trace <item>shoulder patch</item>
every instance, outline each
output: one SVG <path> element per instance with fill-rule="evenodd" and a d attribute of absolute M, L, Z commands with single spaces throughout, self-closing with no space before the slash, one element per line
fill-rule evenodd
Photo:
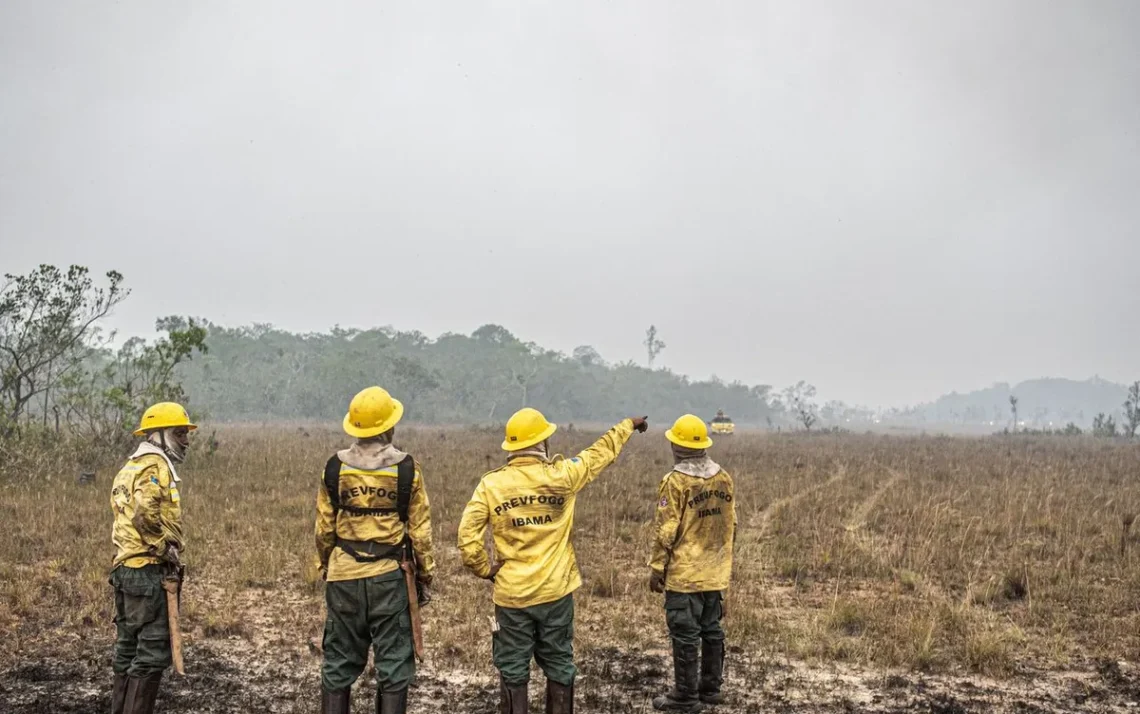
<path fill-rule="evenodd" d="M 668 500 L 666 497 L 662 497 L 659 503 L 659 508 L 663 509 L 668 507 Z"/>

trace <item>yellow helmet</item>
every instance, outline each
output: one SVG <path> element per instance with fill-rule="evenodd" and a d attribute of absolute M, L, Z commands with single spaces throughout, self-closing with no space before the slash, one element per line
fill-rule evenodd
<path fill-rule="evenodd" d="M 703 420 L 693 414 L 686 414 L 677 419 L 672 428 L 666 432 L 666 437 L 670 442 L 686 448 L 695 449 L 706 449 L 712 446 L 713 442 L 709 437 L 707 427 Z"/>
<path fill-rule="evenodd" d="M 543 442 L 556 431 L 557 425 L 548 422 L 542 413 L 535 409 L 527 407 L 518 411 L 508 420 L 505 430 L 505 439 L 502 444 L 502 449 L 511 452 L 522 450 Z"/>
<path fill-rule="evenodd" d="M 360 391 L 351 401 L 348 412 L 343 421 L 343 428 L 349 435 L 358 438 L 370 438 L 384 433 L 393 428 L 402 418 L 404 408 L 401 402 L 395 399 L 385 390 L 377 386 L 373 386 Z"/>
<path fill-rule="evenodd" d="M 182 405 L 172 402 L 162 402 L 153 405 L 146 409 L 141 418 L 139 427 L 132 433 L 136 436 L 142 436 L 149 432 L 166 428 L 183 426 L 191 430 L 196 430 L 197 426 L 191 423 L 187 412 Z"/>

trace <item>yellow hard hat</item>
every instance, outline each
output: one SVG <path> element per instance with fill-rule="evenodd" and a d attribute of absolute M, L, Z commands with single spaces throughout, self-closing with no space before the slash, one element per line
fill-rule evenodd
<path fill-rule="evenodd" d="M 348 412 L 344 418 L 343 427 L 346 433 L 357 438 L 370 438 L 384 433 L 393 428 L 402 418 L 404 406 L 381 387 L 373 386 L 360 391 L 351 401 Z"/>
<path fill-rule="evenodd" d="M 713 442 L 709 437 L 707 427 L 703 420 L 693 414 L 686 414 L 677 419 L 672 428 L 666 432 L 666 438 L 673 443 L 686 448 L 695 449 L 706 449 L 712 446 Z"/>
<path fill-rule="evenodd" d="M 557 425 L 548 422 L 542 413 L 535 409 L 527 407 L 518 411 L 508 420 L 505 430 L 505 439 L 502 444 L 502 449 L 510 452 L 522 450 L 543 442 L 556 431 Z"/>
<path fill-rule="evenodd" d="M 142 436 L 149 432 L 160 429 L 183 426 L 193 431 L 197 426 L 191 423 L 187 412 L 183 406 L 174 402 L 162 402 L 153 405 L 146 409 L 141 418 L 139 427 L 132 433 L 136 436 Z"/>

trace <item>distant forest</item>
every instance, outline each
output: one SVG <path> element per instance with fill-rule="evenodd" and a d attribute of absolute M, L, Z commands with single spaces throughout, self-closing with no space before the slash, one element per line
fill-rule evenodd
<path fill-rule="evenodd" d="M 486 324 L 469 335 L 445 334 L 433 340 L 419 332 L 402 332 L 387 328 L 364 330 L 334 329 L 327 333 L 295 334 L 265 325 L 231 328 L 206 323 L 208 352 L 178 365 L 178 375 L 193 406 L 217 420 L 263 420 L 268 418 L 340 420 L 352 395 L 368 385 L 379 384 L 405 403 L 409 421 L 433 423 L 501 423 L 523 405 L 535 407 L 562 422 L 608 421 L 640 411 L 666 418 L 690 411 L 709 420 L 721 408 L 741 424 L 766 425 L 783 413 L 767 385 L 752 386 L 719 380 L 695 381 L 664 369 L 648 369 L 630 362 L 609 364 L 590 346 L 580 346 L 569 355 L 522 341 L 504 327 Z"/>
<path fill-rule="evenodd" d="M 411 423 L 500 424 L 522 405 L 538 407 L 560 422 L 606 422 L 640 411 L 662 422 L 689 411 L 709 421 L 722 408 L 740 425 L 799 430 L 909 428 L 1000 432 L 1077 434 L 1089 427 L 1095 436 L 1134 436 L 1140 429 L 1140 380 L 1124 386 L 1096 378 L 1084 381 L 1048 378 L 941 397 L 934 402 L 905 409 L 871 409 L 830 401 L 817 405 L 815 387 L 803 380 L 780 390 L 711 378 L 703 381 L 631 362 L 609 363 L 592 346 L 582 345 L 567 354 L 522 341 L 503 326 L 488 324 L 467 335 L 448 333 L 433 339 L 417 331 L 333 329 L 326 333 L 294 334 L 265 324 L 230 328 L 175 315 L 156 320 L 156 339 L 131 338 L 118 345 L 97 326 L 128 294 L 122 275 L 112 270 L 99 280 L 84 267 L 43 265 L 24 275 L 6 275 L 0 289 L 0 461 L 20 451 L 3 445 L 26 441 L 32 454 L 41 436 L 67 434 L 86 448 L 123 449 L 144 407 L 157 401 L 185 401 L 197 415 L 220 421 L 317 420 L 338 423 L 354 393 L 377 383 L 405 402 Z M 645 340 L 649 365 L 665 346 L 651 325 Z"/>

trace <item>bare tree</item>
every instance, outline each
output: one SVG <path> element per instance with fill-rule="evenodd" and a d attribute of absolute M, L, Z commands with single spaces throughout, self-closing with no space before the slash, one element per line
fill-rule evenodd
<path fill-rule="evenodd" d="M 1106 438 L 1113 438 L 1118 435 L 1117 426 L 1114 419 L 1111 415 L 1107 415 L 1100 413 L 1094 417 L 1092 431 L 1094 436 Z"/>
<path fill-rule="evenodd" d="M 1012 418 L 1012 430 L 1015 434 L 1019 425 L 1018 412 L 1019 399 L 1015 396 L 1011 395 L 1009 398 Z"/>
<path fill-rule="evenodd" d="M 1129 439 L 1134 438 L 1137 430 L 1140 426 L 1140 381 L 1136 381 L 1130 386 L 1126 400 L 1124 403 L 1124 413 L 1125 421 L 1122 425 L 1125 434 Z"/>
<path fill-rule="evenodd" d="M 518 386 L 520 395 L 520 408 L 527 406 L 529 402 L 529 392 L 532 380 L 539 373 L 540 365 L 536 360 L 532 360 L 520 367 L 510 366 L 511 380 Z"/>
<path fill-rule="evenodd" d="M 651 324 L 646 333 L 646 340 L 642 343 L 647 347 L 648 365 L 651 370 L 654 363 L 659 354 L 667 345 L 658 338 L 658 332 L 656 326 Z"/>
<path fill-rule="evenodd" d="M 802 380 L 796 384 L 788 387 L 783 390 L 785 404 L 793 416 L 808 432 L 818 420 L 816 406 L 812 400 L 816 393 L 816 388 Z"/>

